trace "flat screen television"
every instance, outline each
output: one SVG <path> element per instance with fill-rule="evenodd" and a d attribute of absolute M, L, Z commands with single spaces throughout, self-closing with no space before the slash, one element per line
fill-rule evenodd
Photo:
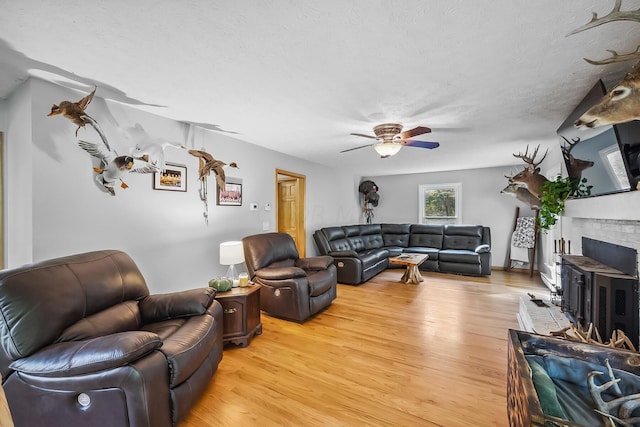
<path fill-rule="evenodd" d="M 605 126 L 589 129 L 579 129 L 574 126 L 574 122 L 585 112 L 599 101 L 607 92 L 604 82 L 600 79 L 557 130 L 561 145 L 568 150 L 570 147 L 570 155 L 575 159 L 582 160 L 581 167 L 572 167 L 568 156 L 564 156 L 567 171 L 583 169 L 579 172 L 580 177 L 586 179 L 586 185 L 591 186 L 591 196 L 595 196 L 635 190 L 640 180 L 640 166 L 637 161 L 640 153 L 640 122 L 636 121 L 612 126 Z M 567 141 L 574 144 L 571 148 Z"/>

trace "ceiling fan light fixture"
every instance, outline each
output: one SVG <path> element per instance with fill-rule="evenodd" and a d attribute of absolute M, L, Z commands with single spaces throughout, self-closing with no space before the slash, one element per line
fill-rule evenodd
<path fill-rule="evenodd" d="M 377 153 L 382 157 L 380 158 L 385 158 L 390 157 L 398 153 L 402 147 L 401 143 L 393 142 L 382 142 L 373 146 L 373 147 Z"/>

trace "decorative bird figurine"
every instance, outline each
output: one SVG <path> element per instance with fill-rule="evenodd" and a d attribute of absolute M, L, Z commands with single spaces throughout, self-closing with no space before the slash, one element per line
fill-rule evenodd
<path fill-rule="evenodd" d="M 185 146 L 179 143 L 170 141 L 160 138 L 151 137 L 142 127 L 139 123 L 133 127 L 126 130 L 127 136 L 135 142 L 135 147 L 130 149 L 130 154 L 135 158 L 140 158 L 157 167 L 158 171 L 163 172 L 165 169 L 165 151 L 168 146 L 177 149 L 186 149 Z"/>
<path fill-rule="evenodd" d="M 79 127 L 76 130 L 76 136 L 80 128 L 85 126 L 90 120 L 94 120 L 84 111 L 92 100 L 97 88 L 97 86 L 91 93 L 77 102 L 63 101 L 59 104 L 54 104 L 51 109 L 51 111 L 48 116 L 62 115 L 70 120 Z"/>
<path fill-rule="evenodd" d="M 118 156 L 116 152 L 104 150 L 100 145 L 80 140 L 78 143 L 81 148 L 91 155 L 99 159 L 102 167 L 95 167 L 94 170 L 97 174 L 95 179 L 100 184 L 113 196 L 115 196 L 114 183 L 120 179 L 122 188 L 128 188 L 128 186 L 122 179 L 124 175 L 130 172 L 139 173 L 150 173 L 156 171 L 157 168 L 145 162 L 144 166 L 133 169 L 135 159 L 130 156 Z"/>
<path fill-rule="evenodd" d="M 189 150 L 188 152 L 192 155 L 199 158 L 199 178 L 201 181 L 205 181 L 207 176 L 209 176 L 212 171 L 215 173 L 217 185 L 221 191 L 225 191 L 225 183 L 226 179 L 223 167 L 227 166 L 240 169 L 235 162 L 228 164 L 216 159 L 210 154 L 204 151 L 196 150 Z"/>

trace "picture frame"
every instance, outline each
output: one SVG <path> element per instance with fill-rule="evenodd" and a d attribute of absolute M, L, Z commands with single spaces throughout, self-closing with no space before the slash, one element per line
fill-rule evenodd
<path fill-rule="evenodd" d="M 153 190 L 159 190 L 187 192 L 187 168 L 185 165 L 166 162 L 165 165 L 165 170 L 162 172 L 153 172 Z"/>
<path fill-rule="evenodd" d="M 242 206 L 242 183 L 225 182 L 225 189 L 221 191 L 220 187 L 216 186 L 217 190 L 217 205 L 224 206 Z"/>

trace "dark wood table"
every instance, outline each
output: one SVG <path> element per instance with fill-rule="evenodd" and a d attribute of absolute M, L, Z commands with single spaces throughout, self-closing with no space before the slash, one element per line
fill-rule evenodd
<path fill-rule="evenodd" d="M 215 298 L 222 305 L 224 314 L 223 321 L 223 340 L 224 344 L 230 343 L 244 347 L 248 345 L 250 340 L 253 336 L 262 334 L 262 330 L 260 304 L 260 285 L 256 284 L 245 287 L 241 287 L 233 288 L 225 292 L 217 292 Z"/>

